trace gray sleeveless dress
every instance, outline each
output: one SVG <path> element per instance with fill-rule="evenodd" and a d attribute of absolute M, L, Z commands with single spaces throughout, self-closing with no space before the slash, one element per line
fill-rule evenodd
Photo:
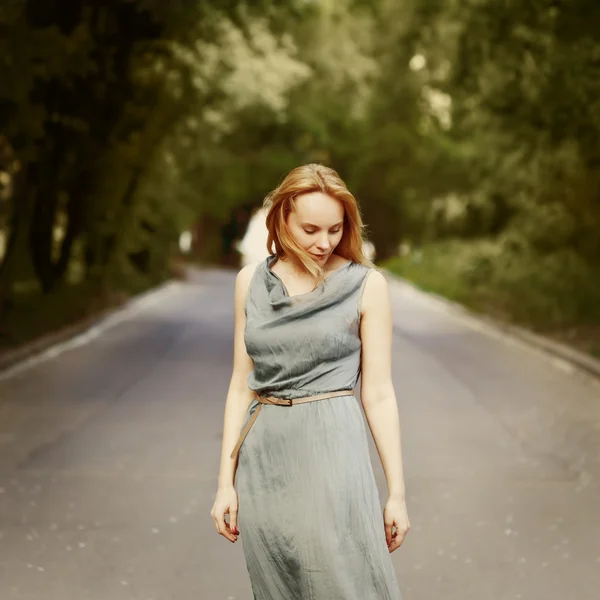
<path fill-rule="evenodd" d="M 401 596 L 385 538 L 382 508 L 370 460 L 367 433 L 359 402 L 351 392 L 347 395 L 290 406 L 264 405 L 240 449 L 235 482 L 239 502 L 238 527 L 255 600 L 401 600 Z M 286 399 L 354 388 L 360 373 L 361 341 L 359 335 L 360 299 L 370 268 L 353 262 L 343 265 L 312 292 L 290 297 L 278 276 L 269 268 L 276 256 L 271 255 L 257 266 L 247 293 L 245 343 L 255 368 L 248 378 L 248 387 L 262 395 L 271 395 Z M 253 399 L 245 416 L 243 427 L 259 404 Z"/>

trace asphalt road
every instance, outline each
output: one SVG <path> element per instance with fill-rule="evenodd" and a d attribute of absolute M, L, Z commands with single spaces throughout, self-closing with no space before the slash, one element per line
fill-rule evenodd
<path fill-rule="evenodd" d="M 235 546 L 216 534 L 209 513 L 216 489 L 224 401 L 231 371 L 234 271 L 201 272 L 194 282 L 168 287 L 153 299 L 128 308 L 111 326 L 94 332 L 87 341 L 10 377 L 0 378 L 0 600 L 250 600 L 252 596 L 242 553 L 243 534 Z M 392 555 L 405 600 L 598 600 L 600 590 L 600 387 L 589 378 L 570 372 L 538 352 L 495 335 L 401 285 L 391 281 L 396 323 L 393 361 L 395 386 L 402 420 L 404 460 L 411 530 L 403 546 Z M 385 483 L 372 440 L 372 458 L 384 502 Z"/>

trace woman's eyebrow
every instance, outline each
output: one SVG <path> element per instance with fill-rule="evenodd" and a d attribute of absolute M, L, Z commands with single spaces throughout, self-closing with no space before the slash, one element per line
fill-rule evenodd
<path fill-rule="evenodd" d="M 301 224 L 303 225 L 301 226 L 307 226 L 319 228 L 319 226 L 311 223 L 306 222 Z M 335 227 L 343 224 L 343 221 L 341 221 L 337 223 L 331 226 L 331 227 Z"/>

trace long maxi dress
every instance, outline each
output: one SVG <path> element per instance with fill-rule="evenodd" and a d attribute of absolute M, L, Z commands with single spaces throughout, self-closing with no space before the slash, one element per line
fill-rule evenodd
<path fill-rule="evenodd" d="M 238 495 L 238 527 L 255 600 L 402 600 L 396 576 L 386 543 L 382 509 L 369 454 L 367 433 L 358 399 L 350 391 L 346 395 L 289 406 L 263 404 L 239 451 L 235 485 Z M 248 387 L 258 393 L 287 399 L 355 388 L 360 373 L 361 343 L 359 333 L 361 296 L 370 268 L 354 262 L 343 264 L 312 292 L 290 297 L 281 279 L 269 268 L 276 257 L 272 254 L 256 266 L 247 294 L 245 344 L 255 368 L 248 378 Z M 254 398 L 247 409 L 242 429 L 260 404 Z"/>

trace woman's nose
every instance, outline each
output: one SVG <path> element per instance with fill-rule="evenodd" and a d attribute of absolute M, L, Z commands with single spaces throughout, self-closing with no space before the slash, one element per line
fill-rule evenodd
<path fill-rule="evenodd" d="M 328 249 L 330 245 L 328 237 L 325 237 L 320 239 L 317 243 L 317 247 L 324 250 Z"/>

